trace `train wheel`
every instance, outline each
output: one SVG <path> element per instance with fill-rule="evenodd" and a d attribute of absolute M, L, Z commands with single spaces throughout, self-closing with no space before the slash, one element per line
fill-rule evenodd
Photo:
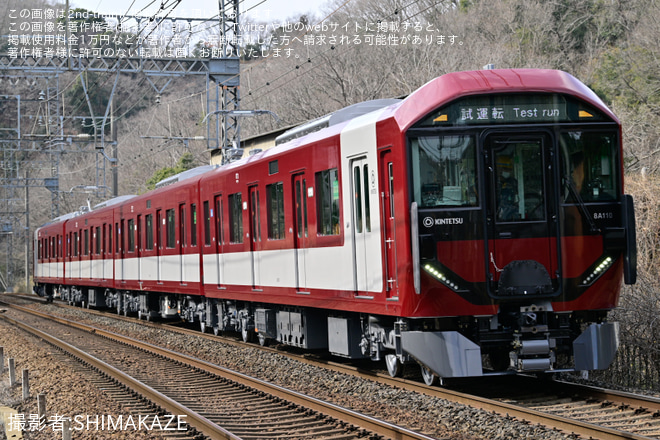
<path fill-rule="evenodd" d="M 258 333 L 257 335 L 259 343 L 262 346 L 266 346 L 268 342 L 266 336 L 262 333 Z"/>
<path fill-rule="evenodd" d="M 248 324 L 248 319 L 246 318 L 242 318 L 241 321 L 241 332 L 242 340 L 247 343 L 248 342 L 252 342 L 254 337 L 255 332 L 254 331 L 249 329 Z"/>
<path fill-rule="evenodd" d="M 243 327 L 241 331 L 241 334 L 243 342 L 251 342 L 252 340 L 252 336 L 253 332 L 244 327 Z"/>
<path fill-rule="evenodd" d="M 202 333 L 206 333 L 207 327 L 206 322 L 203 320 L 201 320 L 200 323 L 200 330 Z"/>
<path fill-rule="evenodd" d="M 138 310 L 138 319 L 141 320 L 142 320 L 143 316 L 143 314 L 142 310 Z"/>
<path fill-rule="evenodd" d="M 394 354 L 388 354 L 385 356 L 385 360 L 388 372 L 391 377 L 396 377 L 401 376 L 402 370 L 402 366 L 401 362 L 398 357 Z"/>
<path fill-rule="evenodd" d="M 422 377 L 426 385 L 431 386 L 435 385 L 438 381 L 438 377 L 428 368 L 423 365 L 421 365 L 420 364 Z"/>
<path fill-rule="evenodd" d="M 220 330 L 218 326 L 214 326 L 213 329 L 213 333 L 216 337 L 217 336 L 220 334 Z"/>

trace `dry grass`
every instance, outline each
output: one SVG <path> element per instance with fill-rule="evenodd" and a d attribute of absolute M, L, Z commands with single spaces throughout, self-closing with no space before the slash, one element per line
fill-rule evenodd
<path fill-rule="evenodd" d="M 623 287 L 619 308 L 612 313 L 611 319 L 619 322 L 621 326 L 621 348 L 618 363 L 610 373 L 610 380 L 623 385 L 657 389 L 660 384 L 660 330 L 660 177 L 638 174 L 627 176 L 626 192 L 634 196 L 637 231 L 638 271 L 637 284 Z"/>

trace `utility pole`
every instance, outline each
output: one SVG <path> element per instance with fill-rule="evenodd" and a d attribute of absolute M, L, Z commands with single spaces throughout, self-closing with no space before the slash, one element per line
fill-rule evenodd
<path fill-rule="evenodd" d="M 29 282 L 30 278 L 30 245 L 31 241 L 30 236 L 30 226 L 29 203 L 29 185 L 26 183 L 29 182 L 29 171 L 26 166 L 25 175 L 25 216 L 26 220 L 25 229 L 25 287 L 27 294 L 30 288 Z"/>
<path fill-rule="evenodd" d="M 220 31 L 223 38 L 222 55 L 224 64 L 229 65 L 234 62 L 236 75 L 226 82 L 222 83 L 218 81 L 216 86 L 221 97 L 220 120 L 222 124 L 219 131 L 223 134 L 220 141 L 223 154 L 223 164 L 231 161 L 236 155 L 236 149 L 240 149 L 240 131 L 239 118 L 231 113 L 240 109 L 240 62 L 239 5 L 239 0 L 219 0 L 220 18 Z"/>
<path fill-rule="evenodd" d="M 115 124 L 114 113 L 114 99 L 112 99 L 110 103 L 110 124 L 112 147 L 112 155 L 113 161 L 111 161 L 112 185 L 112 197 L 118 197 L 118 154 L 117 133 Z"/>

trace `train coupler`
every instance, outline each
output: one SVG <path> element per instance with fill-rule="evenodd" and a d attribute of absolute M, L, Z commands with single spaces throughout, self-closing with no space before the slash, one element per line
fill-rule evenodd
<path fill-rule="evenodd" d="M 525 340 L 521 339 L 520 335 L 516 335 L 512 344 L 514 349 L 509 353 L 510 357 L 510 368 L 515 371 L 520 372 L 532 372 L 552 370 L 555 363 L 555 353 L 556 343 L 555 339 L 543 339 Z"/>

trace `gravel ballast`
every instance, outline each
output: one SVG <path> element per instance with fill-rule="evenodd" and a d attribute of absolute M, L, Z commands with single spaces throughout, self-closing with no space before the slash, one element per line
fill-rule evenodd
<path fill-rule="evenodd" d="M 317 398 L 383 419 L 438 438 L 462 439 L 526 439 L 553 440 L 576 438 L 541 426 L 531 424 L 444 400 L 357 378 L 323 368 L 314 367 L 281 354 L 263 351 L 256 347 L 241 347 L 193 336 L 178 334 L 164 329 L 143 327 L 138 321 L 131 323 L 90 315 L 83 310 L 65 309 L 47 305 L 34 305 L 39 309 L 91 324 L 98 327 L 124 334 L 205 360 Z M 17 358 L 17 365 L 27 365 L 36 373 L 29 378 L 35 390 L 32 394 L 43 392 L 56 397 L 63 410 L 77 415 L 85 407 L 85 414 L 107 414 L 112 411 L 121 415 L 121 408 L 80 377 L 70 377 L 64 367 L 43 348 L 35 348 L 37 341 L 14 329 L 7 329 L 7 324 L 0 321 L 0 345 L 5 346 L 5 358 L 12 356 Z M 17 409 L 28 414 L 36 412 L 36 399 L 32 398 L 27 403 L 17 403 L 21 393 L 20 385 L 8 395 L 0 394 L 0 403 L 8 406 L 17 405 Z M 133 435 L 125 437 L 119 432 L 108 438 L 139 438 Z M 102 438 L 97 436 L 87 437 L 79 436 L 74 432 L 74 438 Z M 151 433 L 147 438 L 157 438 Z"/>
<path fill-rule="evenodd" d="M 0 383 L 0 406 L 5 406 L 15 409 L 19 415 L 11 424 L 16 427 L 20 417 L 25 420 L 26 430 L 23 434 L 23 439 L 45 440 L 62 439 L 61 426 L 58 421 L 64 416 L 71 417 L 78 416 L 78 423 L 72 422 L 72 438 L 78 440 L 115 439 L 120 440 L 162 439 L 160 434 L 143 430 L 136 430 L 124 423 L 122 429 L 109 432 L 94 429 L 101 426 L 102 417 L 110 415 L 116 421 L 121 414 L 123 420 L 127 420 L 131 413 L 102 392 L 89 381 L 94 376 L 72 371 L 72 365 L 50 345 L 0 320 L 0 346 L 4 347 L 5 366 Z M 38 415 L 37 402 L 37 394 L 45 394 L 47 402 L 47 418 L 41 430 L 37 430 L 40 425 L 33 420 Z M 30 397 L 23 402 L 21 378 L 22 372 L 26 367 L 29 371 Z M 17 384 L 9 388 L 7 363 L 9 358 L 15 358 Z M 0 429 L 0 439 L 5 438 L 4 429 Z"/>

